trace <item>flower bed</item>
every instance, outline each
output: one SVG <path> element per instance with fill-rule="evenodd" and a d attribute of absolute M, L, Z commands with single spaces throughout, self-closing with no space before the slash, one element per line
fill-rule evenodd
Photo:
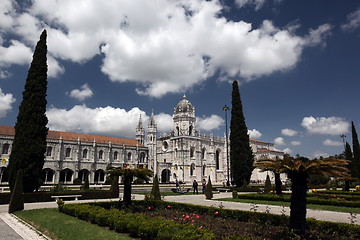
<path fill-rule="evenodd" d="M 292 239 L 293 233 L 287 230 L 288 216 L 277 215 L 265 213 L 258 213 L 192 205 L 151 201 L 135 201 L 133 205 L 123 209 L 120 202 L 111 202 L 84 204 L 66 204 L 60 207 L 63 212 L 100 225 L 105 226 L 120 232 L 130 232 L 131 235 L 143 239 Z M 325 222 L 307 219 L 309 228 L 306 234 L 306 239 L 324 239 L 337 238 L 338 240 L 347 239 L 360 239 L 360 226 L 354 225 Z"/>

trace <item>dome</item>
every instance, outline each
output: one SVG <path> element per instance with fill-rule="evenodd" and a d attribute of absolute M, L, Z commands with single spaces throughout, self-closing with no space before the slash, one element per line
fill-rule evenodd
<path fill-rule="evenodd" d="M 181 113 L 192 113 L 194 112 L 194 108 L 190 102 L 186 99 L 186 96 L 184 96 L 182 100 L 178 103 L 174 110 L 174 114 Z"/>

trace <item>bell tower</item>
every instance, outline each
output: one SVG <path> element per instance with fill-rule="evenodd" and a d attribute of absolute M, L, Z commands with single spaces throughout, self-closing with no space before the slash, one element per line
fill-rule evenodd
<path fill-rule="evenodd" d="M 136 128 L 136 139 L 139 143 L 144 145 L 144 141 L 145 133 L 143 126 L 142 119 L 141 115 L 140 115 L 138 124 Z"/>
<path fill-rule="evenodd" d="M 149 150 L 149 165 L 152 166 L 153 169 L 151 170 L 156 171 L 157 166 L 156 157 L 156 150 L 157 144 L 156 146 L 157 138 L 157 125 L 154 118 L 154 115 L 153 110 L 149 120 L 147 130 L 147 146 Z"/>
<path fill-rule="evenodd" d="M 173 122 L 174 120 L 174 136 L 195 136 L 195 124 L 196 120 L 195 115 L 195 109 L 191 103 L 187 100 L 185 95 L 184 94 L 183 98 L 177 105 L 174 109 Z"/>

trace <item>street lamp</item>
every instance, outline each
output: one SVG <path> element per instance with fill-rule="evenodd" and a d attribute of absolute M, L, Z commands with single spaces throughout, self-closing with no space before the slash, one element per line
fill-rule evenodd
<path fill-rule="evenodd" d="M 229 161 L 228 144 L 228 130 L 227 121 L 228 123 L 227 118 L 227 111 L 231 109 L 226 105 L 221 109 L 225 111 L 225 115 L 226 129 L 226 150 L 227 166 L 227 186 L 230 186 L 230 178 Z"/>
<path fill-rule="evenodd" d="M 345 152 L 346 150 L 345 140 L 344 140 L 346 136 L 343 134 L 339 136 L 343 139 L 344 148 Z"/>

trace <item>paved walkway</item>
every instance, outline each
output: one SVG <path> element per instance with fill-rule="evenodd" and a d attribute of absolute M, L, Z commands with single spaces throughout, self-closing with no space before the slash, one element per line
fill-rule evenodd
<path fill-rule="evenodd" d="M 175 202 L 179 202 L 197 205 L 211 206 L 218 207 L 223 207 L 227 209 L 245 210 L 248 211 L 255 208 L 257 212 L 269 212 L 275 214 L 284 214 L 289 215 L 290 211 L 289 207 L 262 205 L 259 204 L 255 206 L 253 204 L 233 202 L 206 200 L 204 195 L 201 194 L 197 195 L 188 195 L 166 196 L 164 201 Z M 8 209 L 8 204 L 4 205 L 0 205 L 0 240 L 17 240 L 21 239 L 30 240 L 39 240 L 50 239 L 38 232 L 29 225 L 23 222 L 15 216 L 7 213 Z M 349 223 L 351 222 L 349 213 L 345 213 L 328 211 L 324 211 L 308 209 L 307 212 L 307 216 L 319 220 L 338 222 Z M 57 204 L 54 202 L 44 202 L 40 203 L 25 203 L 25 210 L 45 208 L 56 208 Z M 70 203 L 76 202 L 80 203 L 102 201 L 117 201 L 120 199 L 101 199 L 97 200 L 65 201 Z M 221 198 L 227 198 L 232 197 L 232 193 L 222 193 L 214 195 L 214 199 Z M 144 200 L 144 195 L 134 195 L 137 200 Z M 360 216 L 355 216 L 356 225 L 360 225 Z"/>

